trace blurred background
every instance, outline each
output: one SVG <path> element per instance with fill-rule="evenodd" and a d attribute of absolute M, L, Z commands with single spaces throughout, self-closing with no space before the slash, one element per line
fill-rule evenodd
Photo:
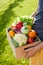
<path fill-rule="evenodd" d="M 29 65 L 29 59 L 22 59 L 16 60 L 14 56 L 11 48 L 7 39 L 6 34 L 6 28 L 11 25 L 18 15 L 19 16 L 28 16 L 33 13 L 36 9 L 37 8 L 38 0 L 0 0 L 0 65 Z"/>

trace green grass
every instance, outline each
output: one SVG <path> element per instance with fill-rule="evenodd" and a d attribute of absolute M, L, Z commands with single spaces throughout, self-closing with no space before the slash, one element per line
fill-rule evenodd
<path fill-rule="evenodd" d="M 29 60 L 25 59 L 16 60 L 14 57 L 12 50 L 10 47 L 9 43 L 6 36 L 6 28 L 10 25 L 11 25 L 14 20 L 15 20 L 17 16 L 22 16 L 27 15 L 28 16 L 36 9 L 37 5 L 37 0 L 13 0 L 12 4 L 10 1 L 11 0 L 7 0 L 3 1 L 5 0 L 0 0 L 0 12 L 1 10 L 0 15 L 0 65 L 29 65 Z M 2 4 L 1 5 L 1 3 L 2 3 Z M 11 4 L 8 4 L 9 3 Z M 1 13 L 2 13 L 2 14 L 1 15 Z"/>

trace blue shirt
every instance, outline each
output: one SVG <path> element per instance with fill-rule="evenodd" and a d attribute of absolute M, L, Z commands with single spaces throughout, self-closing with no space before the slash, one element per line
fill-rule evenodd
<path fill-rule="evenodd" d="M 43 12 L 43 0 L 39 0 L 39 2 L 38 6 L 39 4 L 38 9 L 38 13 L 41 12 Z"/>
<path fill-rule="evenodd" d="M 35 17 L 35 21 L 41 19 L 43 19 L 43 0 L 39 0 L 38 8 L 37 13 Z"/>
<path fill-rule="evenodd" d="M 37 34 L 42 41 L 43 39 L 43 0 L 39 0 L 38 8 L 37 13 L 35 17 L 35 22 L 33 28 L 36 30 Z"/>

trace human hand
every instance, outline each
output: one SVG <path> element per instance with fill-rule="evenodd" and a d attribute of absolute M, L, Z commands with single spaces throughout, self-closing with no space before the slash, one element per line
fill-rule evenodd
<path fill-rule="evenodd" d="M 28 58 L 34 56 L 39 50 L 43 49 L 43 42 L 40 42 L 42 43 L 38 43 L 40 44 L 34 47 L 29 48 L 25 50 L 22 51 L 26 53 L 26 56 L 24 57 Z"/>
<path fill-rule="evenodd" d="M 26 59 L 27 58 L 34 56 L 37 52 L 37 50 L 38 52 L 37 47 L 32 47 L 26 50 L 23 51 L 27 53 L 26 55 Z"/>

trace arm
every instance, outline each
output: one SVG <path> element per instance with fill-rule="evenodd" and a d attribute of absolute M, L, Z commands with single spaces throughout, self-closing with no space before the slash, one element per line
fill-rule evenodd
<path fill-rule="evenodd" d="M 40 43 L 40 44 L 36 46 L 37 51 L 40 51 L 38 50 L 43 49 L 43 42 Z"/>
<path fill-rule="evenodd" d="M 26 58 L 28 58 L 34 56 L 39 50 L 43 49 L 43 42 L 40 43 L 40 44 L 35 47 L 32 47 L 26 50 L 23 51 L 26 52 L 27 52 Z"/>

